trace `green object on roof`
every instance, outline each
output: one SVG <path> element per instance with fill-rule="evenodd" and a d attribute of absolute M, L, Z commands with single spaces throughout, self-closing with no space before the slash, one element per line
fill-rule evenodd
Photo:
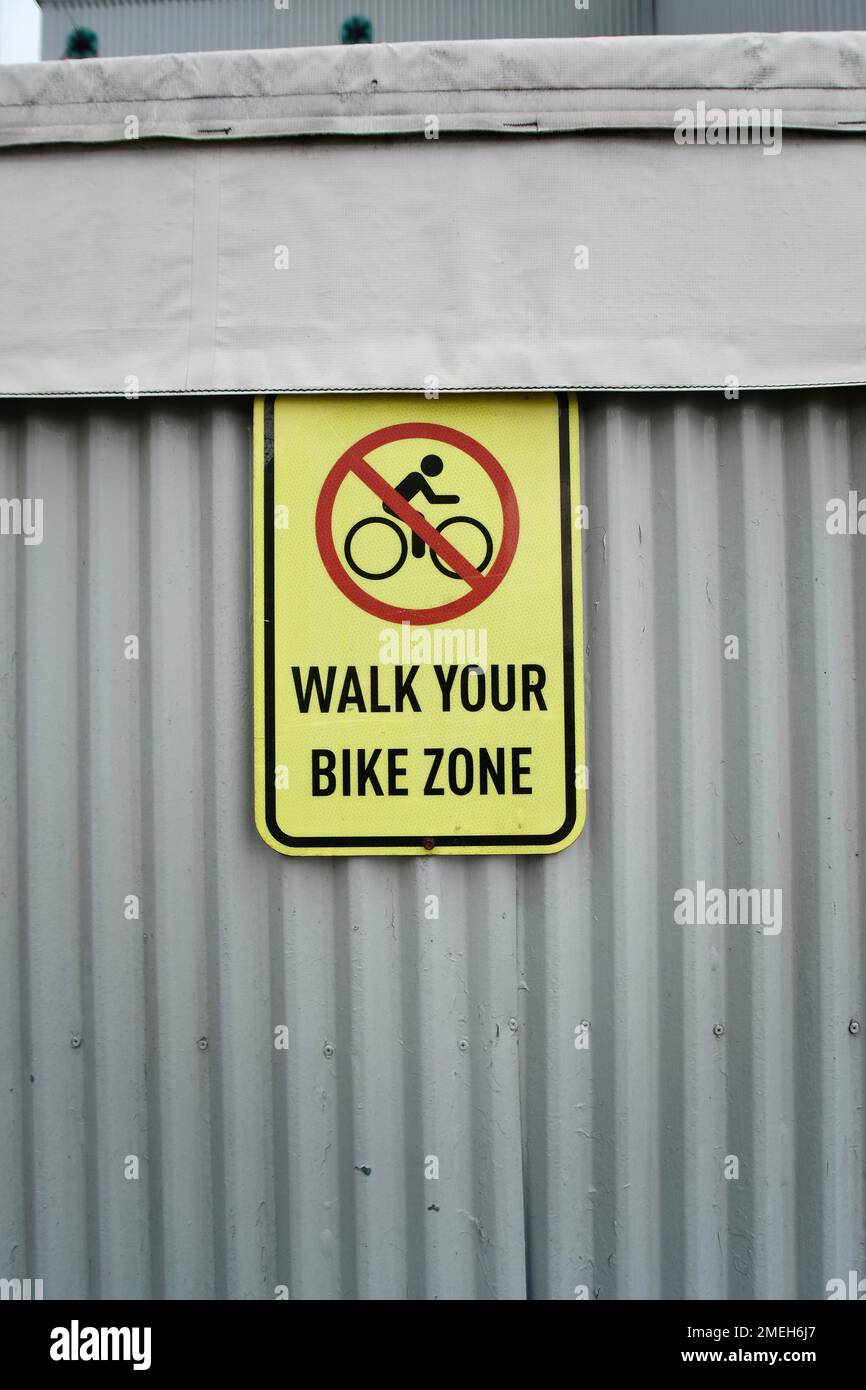
<path fill-rule="evenodd" d="M 97 33 L 91 29 L 84 27 L 77 27 L 70 32 L 67 38 L 64 57 L 68 59 L 81 59 L 98 57 L 99 50 Z"/>
<path fill-rule="evenodd" d="M 370 19 L 362 15 L 352 15 L 344 21 L 341 30 L 341 42 L 345 44 L 373 43 L 373 26 Z"/>

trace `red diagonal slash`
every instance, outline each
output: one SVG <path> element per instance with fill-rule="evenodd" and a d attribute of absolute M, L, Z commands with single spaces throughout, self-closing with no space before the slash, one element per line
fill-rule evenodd
<path fill-rule="evenodd" d="M 486 582 L 482 573 L 476 568 L 438 531 L 388 483 L 381 476 L 360 453 L 353 453 L 348 460 L 351 469 L 383 502 L 457 573 L 467 583 L 474 588 L 483 587 Z"/>

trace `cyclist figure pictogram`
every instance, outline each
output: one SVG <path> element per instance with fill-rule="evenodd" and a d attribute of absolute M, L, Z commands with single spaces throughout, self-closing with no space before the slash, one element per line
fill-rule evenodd
<path fill-rule="evenodd" d="M 397 522 L 375 516 L 365 518 L 354 524 L 346 535 L 344 552 L 347 563 L 354 573 L 371 580 L 385 579 L 396 573 L 408 558 L 409 546 L 405 534 Z M 394 531 L 399 539 L 400 553 L 395 563 L 379 571 L 364 570 L 352 556 L 352 542 L 360 530 L 371 526 L 385 526 Z M 436 477 L 443 471 L 444 463 L 438 455 L 428 454 L 421 460 L 420 469 L 410 471 L 395 489 L 408 503 L 420 493 L 433 505 L 459 504 L 459 494 L 437 494 L 426 479 Z M 451 516 L 435 528 L 442 534 L 448 527 L 461 523 L 477 530 L 484 537 L 485 553 L 482 562 L 475 567 L 482 573 L 490 561 L 493 551 L 492 537 L 486 527 L 475 518 L 464 516 Z M 426 542 L 410 527 L 412 557 L 422 559 L 427 549 Z M 435 567 L 448 578 L 459 578 L 456 572 L 448 568 L 437 554 L 430 548 L 430 558 Z M 383 501 L 383 510 L 391 517 L 398 515 Z"/>

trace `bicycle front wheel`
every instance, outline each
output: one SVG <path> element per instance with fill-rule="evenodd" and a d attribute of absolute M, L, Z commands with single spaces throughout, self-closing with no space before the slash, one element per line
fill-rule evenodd
<path fill-rule="evenodd" d="M 474 518 L 463 516 L 450 517 L 435 529 L 442 535 L 446 529 L 459 524 L 464 528 L 471 528 L 483 538 L 484 546 L 484 556 L 479 564 L 474 557 L 479 552 L 478 537 L 465 529 L 456 535 L 447 537 L 476 569 L 483 572 L 490 562 L 493 554 L 493 542 L 489 532 L 485 526 Z M 444 575 L 451 578 L 461 578 L 458 574 L 447 566 L 431 547 L 430 557 L 435 567 Z"/>

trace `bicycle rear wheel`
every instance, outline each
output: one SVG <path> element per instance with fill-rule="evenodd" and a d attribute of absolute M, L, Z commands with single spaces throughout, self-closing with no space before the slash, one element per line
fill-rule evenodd
<path fill-rule="evenodd" d="M 405 561 L 408 553 L 408 544 L 404 532 L 397 523 L 385 517 L 373 517 L 363 519 L 352 526 L 346 536 L 344 544 L 344 555 L 348 566 L 353 572 L 361 577 L 372 580 L 380 580 L 388 578 L 399 570 Z M 352 542 L 359 531 L 367 526 L 384 526 L 395 532 L 400 544 L 400 552 L 398 560 L 389 568 L 379 571 L 364 570 L 353 558 L 351 551 Z"/>

